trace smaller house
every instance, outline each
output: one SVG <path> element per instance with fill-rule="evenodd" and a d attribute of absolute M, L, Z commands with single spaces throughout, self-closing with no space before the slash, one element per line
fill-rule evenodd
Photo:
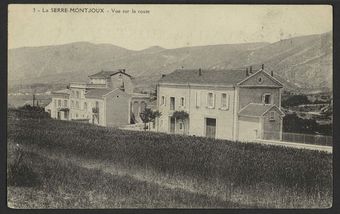
<path fill-rule="evenodd" d="M 86 122 L 102 126 L 118 126 L 139 123 L 141 123 L 140 114 L 146 107 L 149 102 L 149 94 L 134 93 L 134 86 L 132 82 L 133 77 L 126 73 L 124 68 L 116 71 L 101 71 L 95 74 L 89 76 L 89 82 L 71 82 L 67 89 L 52 92 L 52 102 L 45 107 L 45 111 L 49 112 L 52 118 L 63 120 L 69 120 Z"/>

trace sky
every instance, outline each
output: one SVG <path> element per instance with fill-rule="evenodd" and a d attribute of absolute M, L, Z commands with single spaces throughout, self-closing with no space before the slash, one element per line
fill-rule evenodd
<path fill-rule="evenodd" d="M 9 48 L 36 46 L 55 45 L 83 41 L 94 43 L 108 43 L 133 50 L 139 50 L 154 46 L 160 46 L 166 48 L 175 48 L 189 46 L 244 43 L 251 42 L 274 42 L 291 37 L 298 36 L 324 33 L 332 30 L 332 7 L 327 5 L 247 5 L 97 5 L 32 5 L 11 4 L 8 9 L 8 44 Z M 104 13 L 75 12 L 80 8 L 88 8 L 103 9 Z M 67 8 L 67 12 L 56 11 L 56 9 Z M 119 15 L 111 10 L 120 10 Z M 149 11 L 149 13 L 139 13 L 139 11 Z M 123 9 L 129 12 L 123 14 Z M 132 9 L 137 12 L 132 14 Z"/>

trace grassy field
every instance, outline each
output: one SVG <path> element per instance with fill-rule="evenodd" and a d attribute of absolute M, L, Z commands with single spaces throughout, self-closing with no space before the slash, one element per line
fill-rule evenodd
<path fill-rule="evenodd" d="M 24 115 L 19 116 L 15 111 L 9 111 L 8 138 L 10 144 L 18 144 L 27 148 L 36 148 L 35 156 L 28 152 L 30 161 L 25 161 L 28 168 L 36 172 L 35 177 L 44 182 L 32 187 L 30 194 L 35 194 L 39 189 L 54 198 L 49 202 L 34 201 L 37 207 L 45 207 L 44 203 L 51 207 L 126 207 L 264 207 L 269 208 L 316 207 L 327 208 L 332 205 L 332 155 L 323 152 L 227 141 L 188 136 L 169 135 L 160 133 L 138 132 L 99 127 L 71 122 L 59 121 Z M 87 160 L 105 161 L 131 172 L 135 170 L 152 172 L 154 177 L 165 177 L 169 180 L 179 183 L 183 182 L 192 189 L 197 190 L 197 195 L 180 188 L 171 190 L 149 182 L 145 188 L 137 190 L 137 195 L 132 189 L 142 186 L 133 178 L 112 177 L 99 170 L 91 171 L 78 166 L 70 165 L 62 158 L 58 160 L 51 160 L 39 155 L 39 149 L 44 153 L 49 152 L 62 155 L 60 157 L 77 157 Z M 9 201 L 20 195 L 15 191 L 28 191 L 15 185 L 11 185 L 9 193 Z M 81 193 L 85 193 L 92 190 L 94 199 L 81 202 Z M 60 194 L 64 193 L 64 188 L 78 193 L 71 195 L 68 203 Z M 121 190 L 115 186 L 117 182 L 126 189 Z M 76 178 L 83 184 L 79 186 L 73 179 Z M 59 183 L 59 175 L 63 178 L 63 182 Z M 61 190 L 49 191 L 54 188 L 61 188 Z M 38 162 L 31 158 L 42 158 Z M 114 188 L 107 194 L 106 189 Z M 127 203 L 119 203 L 124 199 Z M 95 179 L 97 184 L 91 184 Z M 57 167 L 51 167 L 54 163 Z M 107 180 L 103 179 L 108 176 Z"/>

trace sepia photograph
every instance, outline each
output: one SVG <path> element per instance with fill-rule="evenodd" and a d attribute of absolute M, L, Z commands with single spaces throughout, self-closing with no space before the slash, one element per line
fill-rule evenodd
<path fill-rule="evenodd" d="M 326 5 L 175 4 L 9 4 L 8 9 L 7 182 L 7 207 L 14 209 L 120 209 L 131 208 L 260 209 L 312 208 L 329 209 L 333 204 L 333 7 Z"/>

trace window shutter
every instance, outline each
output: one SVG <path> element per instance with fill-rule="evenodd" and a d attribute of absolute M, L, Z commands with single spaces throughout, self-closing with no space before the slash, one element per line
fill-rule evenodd
<path fill-rule="evenodd" d="M 216 93 L 213 93 L 213 109 L 215 107 L 216 99 Z"/>
<path fill-rule="evenodd" d="M 230 97 L 229 93 L 228 95 L 227 93 L 226 102 L 226 108 L 229 109 Z"/>
<path fill-rule="evenodd" d="M 199 107 L 200 105 L 200 92 L 196 91 L 195 94 L 196 98 L 195 96 L 196 99 L 195 101 L 196 103 L 196 107 Z"/>

